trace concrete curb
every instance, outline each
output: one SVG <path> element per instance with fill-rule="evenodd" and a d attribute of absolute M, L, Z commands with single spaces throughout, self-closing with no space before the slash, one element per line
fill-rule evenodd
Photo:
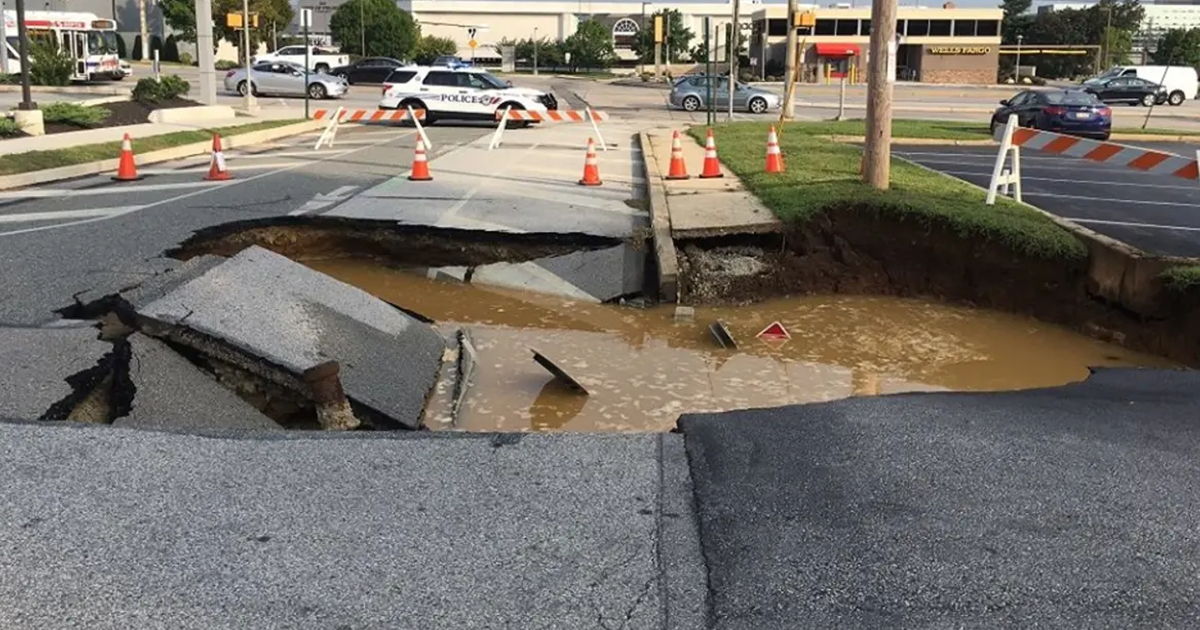
<path fill-rule="evenodd" d="M 87 94 L 120 95 L 131 92 L 132 86 L 128 85 L 117 86 L 99 85 L 89 85 L 85 86 L 31 86 L 32 95 L 43 94 Z M 0 93 L 21 93 L 21 85 L 6 85 L 0 85 Z"/>
<path fill-rule="evenodd" d="M 643 164 L 643 176 L 647 184 L 648 198 L 650 204 L 651 222 L 658 273 L 659 284 L 662 300 L 671 303 L 678 302 L 678 257 L 672 236 L 666 188 L 661 175 L 661 168 L 653 154 L 650 143 L 649 136 L 646 132 L 639 132 L 639 143 Z"/>
<path fill-rule="evenodd" d="M 1021 203 L 1025 206 L 1045 216 L 1080 240 L 1088 250 L 1088 292 L 1144 316 L 1157 316 L 1154 307 L 1163 288 L 1162 273 L 1173 266 L 1200 264 L 1200 259 L 1149 254 L 1128 244 L 1103 235 L 1028 203 Z M 928 172 L 969 185 L 987 194 L 983 187 L 900 157 L 904 161 Z"/>
<path fill-rule="evenodd" d="M 118 163 L 118 158 L 113 159 L 3 176 L 0 176 L 0 190 L 7 190 L 99 174 L 116 170 Z M 222 137 L 224 150 L 252 145 L 323 128 L 325 123 L 318 121 L 305 121 L 295 124 Z M 136 161 L 139 166 L 170 161 L 209 153 L 212 148 L 211 141 L 205 141 L 146 153 L 136 156 Z"/>
<path fill-rule="evenodd" d="M 998 142 L 991 139 L 967 140 L 920 138 L 892 138 L 892 145 L 958 146 L 997 146 Z M 1167 142 L 1200 143 L 1200 136 L 1192 136 L 1156 134 L 1142 134 L 1112 133 L 1110 141 L 1131 142 L 1143 141 L 1148 142 Z M 841 143 L 865 143 L 865 136 L 849 136 L 833 135 L 818 137 Z"/>

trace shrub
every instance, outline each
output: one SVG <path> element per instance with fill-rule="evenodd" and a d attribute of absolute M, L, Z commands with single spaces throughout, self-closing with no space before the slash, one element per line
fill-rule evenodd
<path fill-rule="evenodd" d="M 186 52 L 180 52 L 178 58 L 179 63 L 186 65 L 193 65 L 194 61 L 190 53 Z"/>
<path fill-rule="evenodd" d="M 152 35 L 150 39 L 150 60 L 152 60 L 154 51 L 159 51 L 159 57 L 160 61 L 166 60 L 163 50 L 163 39 L 158 35 Z"/>
<path fill-rule="evenodd" d="M 30 41 L 31 47 L 30 80 L 34 85 L 51 86 L 64 86 L 69 84 L 74 64 L 69 55 L 62 51 L 53 43 L 43 39 L 37 38 Z"/>
<path fill-rule="evenodd" d="M 130 59 L 134 61 L 138 61 L 142 60 L 142 39 L 140 35 L 134 37 L 133 48 L 130 55 Z"/>
<path fill-rule="evenodd" d="M 12 137 L 22 135 L 23 132 L 19 124 L 12 118 L 4 116 L 0 116 L 0 137 Z"/>
<path fill-rule="evenodd" d="M 768 76 L 781 76 L 785 74 L 786 70 L 783 61 L 776 59 L 769 59 L 765 65 L 765 71 Z"/>
<path fill-rule="evenodd" d="M 176 99 L 186 95 L 190 88 L 189 82 L 175 75 L 167 75 L 158 80 L 151 78 L 144 78 L 139 80 L 132 90 L 133 100 L 144 103 L 157 103 L 161 101 Z"/>
<path fill-rule="evenodd" d="M 56 102 L 41 108 L 43 113 L 44 123 L 59 123 L 84 128 L 92 128 L 100 126 L 108 117 L 112 113 L 106 109 L 85 106 L 77 103 L 67 102 Z"/>
<path fill-rule="evenodd" d="M 19 82 L 19 75 L 11 74 L 0 73 L 0 85 L 7 84 L 15 84 Z"/>
<path fill-rule="evenodd" d="M 116 35 L 117 51 L 118 57 L 122 59 L 129 59 L 129 55 L 126 42 L 124 36 L 119 33 Z"/>
<path fill-rule="evenodd" d="M 169 35 L 163 43 L 161 52 L 160 53 L 160 60 L 171 62 L 180 62 L 180 53 L 177 41 L 174 35 Z"/>
<path fill-rule="evenodd" d="M 227 60 L 221 59 L 223 60 L 217 60 L 214 64 L 214 69 L 223 71 L 235 69 L 242 66 L 238 62 Z"/>

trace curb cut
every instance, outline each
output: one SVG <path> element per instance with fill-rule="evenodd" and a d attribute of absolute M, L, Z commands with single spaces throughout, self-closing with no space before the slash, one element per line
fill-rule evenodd
<path fill-rule="evenodd" d="M 671 231 L 670 218 L 665 184 L 661 176 L 661 168 L 653 154 L 648 134 L 643 131 L 638 134 L 643 164 L 643 176 L 647 184 L 651 216 L 651 225 L 662 301 L 675 304 L 678 300 L 678 258 Z"/>
<path fill-rule="evenodd" d="M 118 158 L 112 159 L 4 176 L 0 176 L 0 190 L 6 190 L 100 174 L 117 169 Z M 295 124 L 222 137 L 224 150 L 261 143 L 322 128 L 326 125 L 320 121 L 305 121 Z M 171 161 L 187 157 L 208 154 L 212 148 L 212 141 L 204 141 L 145 153 L 136 157 L 136 163 L 140 166 Z"/>

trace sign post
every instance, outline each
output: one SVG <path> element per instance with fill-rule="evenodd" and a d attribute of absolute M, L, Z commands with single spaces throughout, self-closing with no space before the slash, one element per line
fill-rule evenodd
<path fill-rule="evenodd" d="M 310 48 L 309 32 L 312 20 L 312 9 L 301 9 L 301 20 L 303 29 L 305 50 L 305 62 L 304 66 L 305 78 L 305 93 L 304 97 L 305 111 L 304 115 L 306 120 L 310 118 L 310 101 L 308 85 L 308 70 L 310 66 Z"/>
<path fill-rule="evenodd" d="M 654 23 L 654 48 L 655 70 L 655 81 L 661 80 L 662 51 L 663 33 L 663 15 L 660 13 L 654 15 L 653 19 Z"/>
<path fill-rule="evenodd" d="M 476 38 L 477 29 L 473 27 L 468 28 L 469 41 L 468 46 L 471 51 L 471 61 L 472 65 L 474 64 L 475 50 L 478 45 Z"/>
<path fill-rule="evenodd" d="M 710 127 L 716 123 L 715 116 L 713 86 L 713 51 L 711 45 L 711 36 L 712 22 L 711 17 L 704 17 L 704 45 L 706 53 L 705 65 L 706 83 L 706 98 L 705 102 L 706 116 L 706 124 Z"/>

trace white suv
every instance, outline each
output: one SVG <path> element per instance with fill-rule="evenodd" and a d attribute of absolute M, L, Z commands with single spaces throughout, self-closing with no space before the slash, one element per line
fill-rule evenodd
<path fill-rule="evenodd" d="M 384 81 L 382 98 L 379 104 L 379 109 L 402 109 L 411 107 L 415 110 L 425 110 L 425 123 L 446 119 L 471 120 L 496 120 L 495 113 L 507 109 L 545 112 L 558 108 L 557 100 L 551 93 L 525 88 L 516 88 L 481 69 L 470 67 L 459 68 L 410 66 L 395 69 Z"/>

